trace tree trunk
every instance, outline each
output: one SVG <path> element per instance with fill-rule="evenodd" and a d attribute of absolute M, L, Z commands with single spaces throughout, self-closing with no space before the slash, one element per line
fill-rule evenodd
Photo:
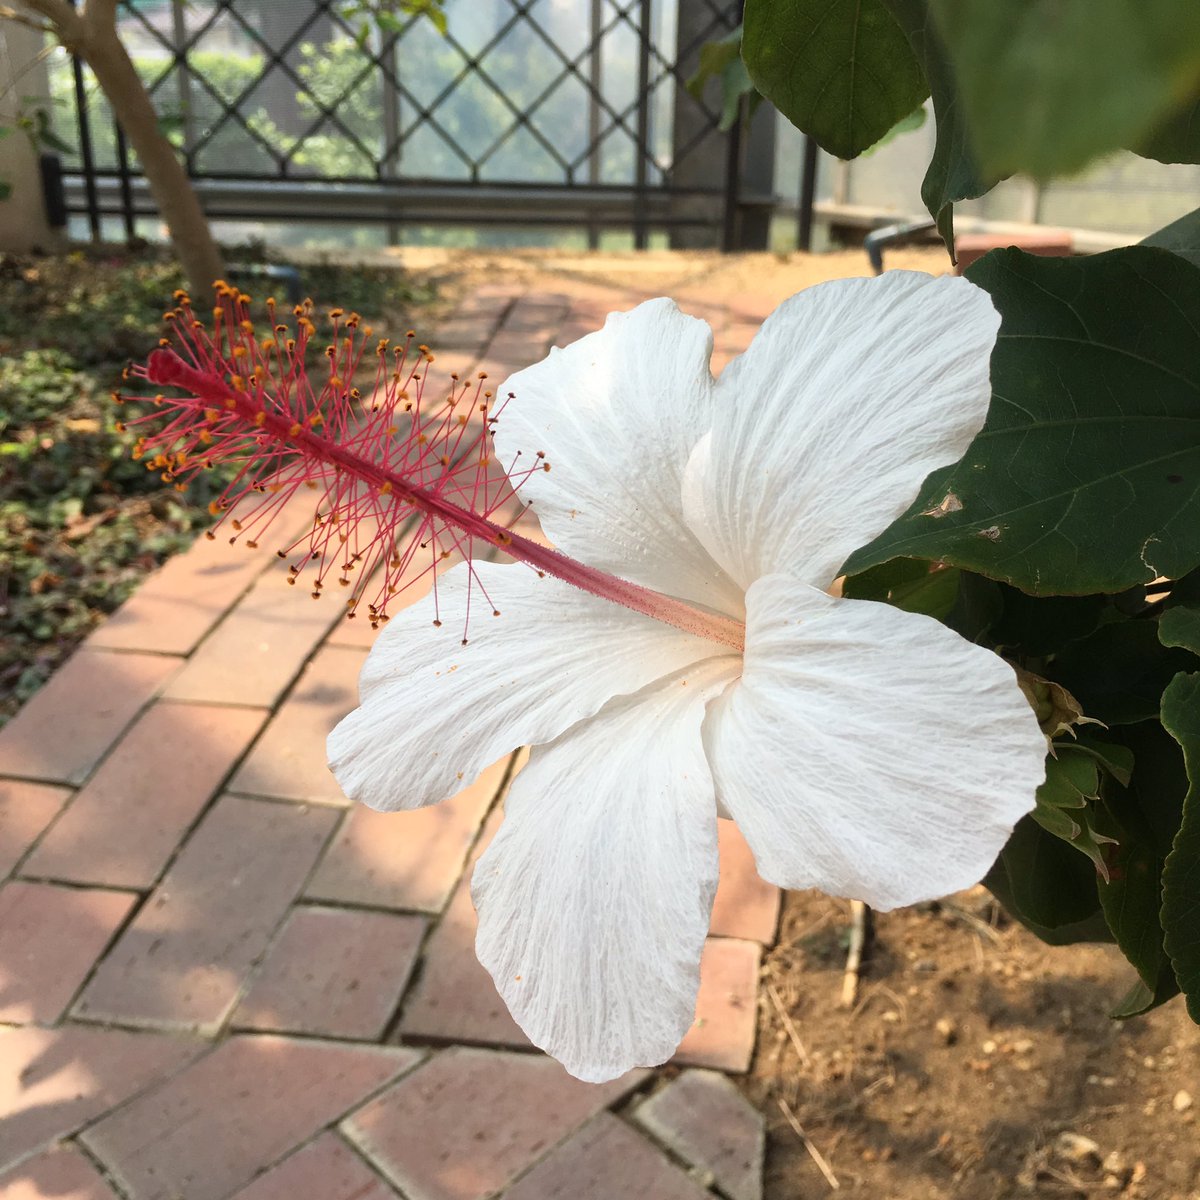
<path fill-rule="evenodd" d="M 136 153 L 151 192 L 192 289 L 200 297 L 206 296 L 213 281 L 223 275 L 223 261 L 192 183 L 171 144 L 159 128 L 157 115 L 143 84 L 115 29 L 91 29 L 76 48 L 94 73 L 127 140 Z"/>
<path fill-rule="evenodd" d="M 80 12 L 67 0 L 22 0 L 26 8 L 49 22 L 43 31 L 53 31 L 65 48 L 85 61 L 92 70 L 123 133 L 137 155 L 155 203 L 171 237 L 177 255 L 193 291 L 205 296 L 212 282 L 223 274 L 222 258 L 194 189 L 170 142 L 161 132 L 152 102 L 117 32 L 117 0 L 89 0 Z"/>

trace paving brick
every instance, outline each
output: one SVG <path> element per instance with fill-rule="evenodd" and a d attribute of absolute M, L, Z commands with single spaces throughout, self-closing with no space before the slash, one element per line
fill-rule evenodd
<path fill-rule="evenodd" d="M 462 874 L 465 857 L 504 778 L 506 759 L 485 771 L 476 782 L 448 801 L 411 812 L 379 813 L 362 806 L 354 806 L 307 888 L 308 897 L 345 903 L 435 913 L 442 911 Z"/>
<path fill-rule="evenodd" d="M 138 587 L 134 594 L 89 637 L 87 644 L 92 647 L 153 651 L 187 656 L 260 573 L 279 561 L 267 548 L 254 551 L 228 545 L 227 539 L 219 534 L 214 541 L 201 536 L 189 550 L 170 559 Z"/>
<path fill-rule="evenodd" d="M 267 715 L 266 710 L 159 702 L 153 705 L 124 736 L 26 862 L 22 874 L 118 887 L 150 889 L 178 844 L 257 733 Z"/>
<path fill-rule="evenodd" d="M 160 655 L 114 653 L 84 648 L 74 654 L 0 732 L 0 774 L 75 784 L 82 783 L 102 756 L 180 665 L 181 659 Z"/>
<path fill-rule="evenodd" d="M 252 1180 L 266 1168 L 417 1063 L 421 1055 L 408 1049 L 358 1046 L 266 1036 L 237 1036 L 221 1044 L 213 1053 L 89 1128 L 80 1139 L 105 1166 L 131 1200 L 220 1200 Z"/>
<path fill-rule="evenodd" d="M 89 1019 L 213 1032 L 220 1026 L 318 858 L 337 816 L 333 811 L 224 796 L 205 817 L 163 879 L 96 972 L 73 1012 Z"/>
<path fill-rule="evenodd" d="M 230 789 L 239 793 L 346 806 L 348 802 L 327 766 L 325 740 L 336 723 L 357 705 L 357 680 L 366 655 L 363 650 L 327 646 L 318 651 L 305 670 L 292 693 L 277 712 L 231 782 Z"/>
<path fill-rule="evenodd" d="M 370 1040 L 380 1038 L 417 960 L 426 925 L 424 918 L 377 912 L 304 906 L 294 909 L 233 1017 L 235 1026 Z"/>
<path fill-rule="evenodd" d="M 636 1071 L 605 1085 L 589 1085 L 573 1079 L 556 1063 L 545 1057 L 455 1047 L 440 1054 L 348 1119 L 341 1128 L 408 1200 L 481 1200 L 494 1194 L 592 1116 L 618 1100 L 641 1081 L 645 1073 Z"/>
<path fill-rule="evenodd" d="M 713 1071 L 690 1070 L 640 1105 L 634 1113 L 635 1120 L 686 1162 L 710 1174 L 719 1188 L 732 1200 L 762 1200 L 762 1180 L 765 1145 L 764 1118 L 725 1076 Z"/>
<path fill-rule="evenodd" d="M 0 888 L 0 1022 L 51 1024 L 61 1016 L 92 967 L 131 910 L 137 897 L 128 893 L 72 889 L 47 884 L 12 881 Z"/>
<path fill-rule="evenodd" d="M 718 820 L 720 863 L 719 885 L 713 907 L 710 931 L 713 935 L 754 940 L 766 945 L 774 941 L 778 922 L 781 900 L 779 888 L 762 880 L 757 871 L 751 850 L 733 821 Z"/>
<path fill-rule="evenodd" d="M 27 1161 L 13 1171 L 0 1178 L 0 1199 L 5 1200 L 117 1200 L 116 1194 L 108 1186 L 91 1161 L 79 1149 L 68 1145 L 47 1152 Z"/>
<path fill-rule="evenodd" d="M 504 1200 L 614 1200 L 618 1197 L 651 1200 L 711 1200 L 711 1194 L 670 1163 L 660 1151 L 615 1117 L 603 1112 L 504 1193 Z"/>
<path fill-rule="evenodd" d="M 230 1200 L 395 1200 L 397 1194 L 368 1167 L 361 1157 L 335 1134 L 326 1133 L 294 1153 L 234 1195 Z"/>
<path fill-rule="evenodd" d="M 69 789 L 14 780 L 0 780 L 0 879 L 8 875 L 58 813 L 72 793 Z"/>
<path fill-rule="evenodd" d="M 755 942 L 726 938 L 708 938 L 701 961 L 701 979 L 695 1019 L 672 1061 L 686 1065 L 710 1067 L 737 1073 L 748 1071 L 753 1053 L 756 1029 L 756 1003 L 761 947 Z"/>
<path fill-rule="evenodd" d="M 474 949 L 477 921 L 469 889 L 470 870 L 498 828 L 502 815 L 498 809 L 489 820 L 446 912 L 427 941 L 420 977 L 405 1002 L 399 1030 L 404 1037 L 426 1038 L 439 1041 L 462 1041 L 527 1048 L 531 1043 L 512 1018 L 487 971 L 478 962 Z"/>
<path fill-rule="evenodd" d="M 185 1065 L 207 1046 L 192 1040 L 142 1033 L 67 1025 L 53 1030 L 34 1027 L 0 1029 L 0 1143 L 0 1169 L 8 1167 L 74 1131 L 87 1122 Z"/>
<path fill-rule="evenodd" d="M 271 707 L 285 691 L 343 609 L 334 595 L 315 602 L 303 583 L 289 587 L 276 572 L 260 579 L 200 646 L 166 690 L 165 695 L 175 700 Z"/>

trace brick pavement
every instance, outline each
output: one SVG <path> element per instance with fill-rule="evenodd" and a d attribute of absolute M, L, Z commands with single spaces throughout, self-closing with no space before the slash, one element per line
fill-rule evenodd
<path fill-rule="evenodd" d="M 673 1065 L 597 1086 L 577 1082 L 529 1046 L 474 958 L 469 869 L 498 825 L 505 786 L 520 757 L 498 763 L 449 804 L 387 816 L 348 806 L 324 766 L 323 736 L 354 703 L 355 681 L 371 639 L 367 622 L 347 623 L 284 582 L 275 556 L 202 540 L 151 577 L 0 733 L 0 1198 L 7 1200 L 544 1200 L 701 1200 L 761 1197 L 762 1121 L 720 1072 L 746 1071 L 753 1051 L 759 955 L 774 936 L 780 897 L 757 877 L 741 835 L 721 821 L 721 882 L 704 959 L 697 1018 Z M 645 298 L 637 291 L 565 278 L 550 292 L 495 285 L 474 289 L 431 340 L 440 371 L 485 369 L 497 379 Z M 747 298 L 699 293 L 686 306 L 714 322 L 718 365 L 743 347 L 765 310 Z"/>

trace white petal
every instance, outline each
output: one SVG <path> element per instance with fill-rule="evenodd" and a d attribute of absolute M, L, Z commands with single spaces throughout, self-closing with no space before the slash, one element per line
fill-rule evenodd
<path fill-rule="evenodd" d="M 969 643 L 934 620 L 873 602 L 835 599 L 782 575 L 760 579 L 748 592 L 747 642 L 742 679 L 711 705 L 703 731 L 719 796 L 746 836 L 764 879 L 791 888 L 815 887 L 885 909 L 937 897 L 976 883 L 990 867 L 1017 819 L 1031 809 L 1044 774 L 1045 740 L 1011 668 L 995 654 Z"/>
<path fill-rule="evenodd" d="M 693 1020 L 701 954 L 717 882 L 717 831 L 713 786 L 699 735 L 706 701 L 736 676 L 740 660 L 725 655 L 615 702 L 553 743 L 535 750 L 507 796 L 503 826 L 473 872 L 472 893 L 480 917 L 476 949 L 519 1025 L 533 1041 L 581 1079 L 600 1083 L 636 1066 L 657 1064 L 669 1058 Z"/>
<path fill-rule="evenodd" d="M 328 741 L 330 766 L 347 796 L 379 810 L 411 809 L 444 800 L 470 784 L 484 768 L 511 749 L 552 740 L 581 718 L 593 715 L 612 697 L 634 692 L 656 679 L 713 655 L 714 645 L 521 566 L 475 562 L 469 643 L 461 644 L 469 570 L 465 564 L 452 568 L 437 582 L 442 627 L 433 628 L 435 598 L 431 595 L 394 616 L 376 641 L 360 678 L 361 705 L 335 728 Z M 502 614 L 493 618 L 492 603 Z"/>
<path fill-rule="evenodd" d="M 669 299 L 646 302 L 628 313 L 612 313 L 603 328 L 509 378 L 497 394 L 513 393 L 497 424 L 496 443 L 501 462 L 519 472 L 542 450 L 552 470 L 535 472 L 521 488 L 521 497 L 531 499 L 546 536 L 562 551 L 588 564 L 660 591 L 741 617 L 741 595 L 701 547 L 682 518 L 681 477 L 691 449 L 713 422 L 713 382 L 709 367 L 713 337 L 706 322 L 682 314 Z"/>
<path fill-rule="evenodd" d="M 911 503 L 928 473 L 958 460 L 984 421 L 989 400 L 989 358 L 1000 321 L 987 294 L 964 279 L 894 271 L 874 279 L 839 280 L 815 286 L 789 299 L 769 317 L 745 354 L 728 365 L 718 383 L 718 414 L 710 436 L 699 444 L 684 478 L 684 506 L 687 520 L 717 561 L 745 588 L 764 574 L 783 570 L 814 586 L 827 587 L 848 555 L 875 537 Z"/>

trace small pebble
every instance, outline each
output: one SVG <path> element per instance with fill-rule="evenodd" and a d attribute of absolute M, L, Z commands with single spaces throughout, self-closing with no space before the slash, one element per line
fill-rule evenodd
<path fill-rule="evenodd" d="M 1027 1054 L 1033 1051 L 1034 1047 L 1034 1042 L 1030 1039 L 1019 1039 L 1011 1044 L 1009 1048 L 1013 1054 Z"/>
<path fill-rule="evenodd" d="M 947 1017 L 940 1017 L 935 1024 L 935 1030 L 945 1045 L 953 1045 L 959 1038 L 958 1028 L 955 1022 Z"/>
<path fill-rule="evenodd" d="M 981 1051 L 985 1054 L 994 1054 L 998 1048 L 996 1043 L 993 1039 L 988 1039 L 981 1044 Z"/>
<path fill-rule="evenodd" d="M 1185 1090 L 1180 1090 L 1174 1096 L 1172 1100 L 1172 1107 L 1177 1113 L 1181 1113 L 1185 1112 L 1193 1106 L 1193 1098 L 1190 1093 Z"/>
<path fill-rule="evenodd" d="M 1099 1145 L 1092 1139 L 1080 1134 L 1064 1130 L 1056 1139 L 1053 1148 L 1055 1156 L 1063 1160 L 1077 1165 L 1091 1162 L 1098 1165 L 1102 1158 Z"/>

